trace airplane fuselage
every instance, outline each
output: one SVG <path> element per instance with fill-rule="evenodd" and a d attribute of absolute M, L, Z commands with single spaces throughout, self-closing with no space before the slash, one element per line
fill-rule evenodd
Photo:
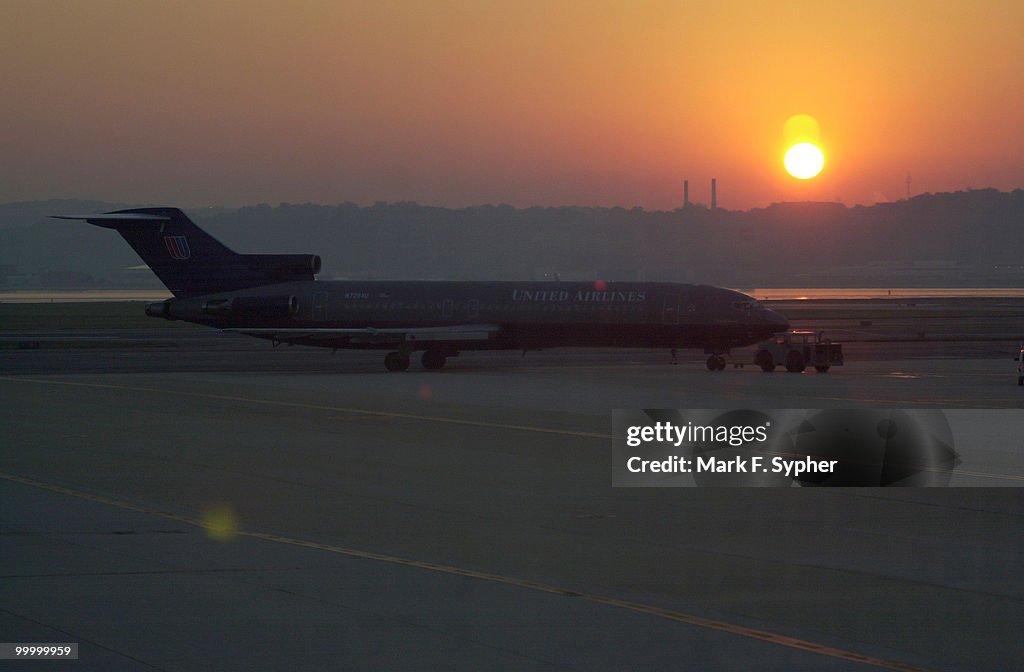
<path fill-rule="evenodd" d="M 536 349 L 565 346 L 700 348 L 717 353 L 752 344 L 786 328 L 786 319 L 762 307 L 749 296 L 727 289 L 702 285 L 641 282 L 580 283 L 573 282 L 350 281 L 305 281 L 284 283 L 184 299 L 173 299 L 149 309 L 150 314 L 194 322 L 217 328 L 244 331 L 249 328 L 265 331 L 264 337 L 330 347 L 393 348 L 395 340 L 335 333 L 345 330 L 425 329 L 472 325 L 493 325 L 499 327 L 489 338 L 459 339 L 456 333 L 443 342 L 410 340 L 408 350 Z"/>
<path fill-rule="evenodd" d="M 411 352 L 423 350 L 423 367 L 435 370 L 462 350 L 537 349 L 567 346 L 702 348 L 710 355 L 707 364 L 712 371 L 725 368 L 724 354 L 734 347 L 749 345 L 788 328 L 788 321 L 740 292 L 712 286 L 645 282 L 316 281 L 322 263 L 318 255 L 238 254 L 198 227 L 178 208 L 161 207 L 130 209 L 92 215 L 61 215 L 57 218 L 79 220 L 118 231 L 176 298 L 145 306 L 147 315 L 187 321 L 283 343 L 338 348 L 390 348 L 384 364 L 390 372 L 408 369 Z"/>

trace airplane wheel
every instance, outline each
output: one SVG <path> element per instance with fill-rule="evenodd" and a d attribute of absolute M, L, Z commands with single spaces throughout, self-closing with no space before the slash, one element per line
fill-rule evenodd
<path fill-rule="evenodd" d="M 772 372 L 776 368 L 771 353 L 766 350 L 762 350 L 758 354 L 754 362 L 761 368 L 763 372 Z"/>
<path fill-rule="evenodd" d="M 404 356 L 398 352 L 391 352 L 386 355 L 384 361 L 385 367 L 389 372 L 404 371 L 408 369 L 410 364 L 409 356 Z"/>
<path fill-rule="evenodd" d="M 803 356 L 799 351 L 792 350 L 787 354 L 785 363 L 787 371 L 795 373 L 801 372 L 805 369 L 805 364 Z"/>
<path fill-rule="evenodd" d="M 437 370 L 443 368 L 446 362 L 446 356 L 438 352 L 428 350 L 423 353 L 421 361 L 424 369 L 431 370 Z"/>
<path fill-rule="evenodd" d="M 725 358 L 717 355 L 712 355 L 707 359 L 706 364 L 708 371 L 724 370 L 726 365 Z"/>
<path fill-rule="evenodd" d="M 829 370 L 830 366 L 826 365 L 816 365 L 815 368 L 818 373 L 827 373 Z"/>

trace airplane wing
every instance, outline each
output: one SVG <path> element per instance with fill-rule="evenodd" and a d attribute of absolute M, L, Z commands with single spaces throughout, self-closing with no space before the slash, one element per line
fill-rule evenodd
<path fill-rule="evenodd" d="M 436 327 L 406 328 L 312 328 L 308 329 L 290 328 L 228 328 L 221 331 L 259 337 L 287 343 L 316 342 L 338 342 L 351 346 L 380 345 L 398 345 L 402 343 L 422 343 L 489 340 L 501 332 L 499 325 L 456 325 Z"/>

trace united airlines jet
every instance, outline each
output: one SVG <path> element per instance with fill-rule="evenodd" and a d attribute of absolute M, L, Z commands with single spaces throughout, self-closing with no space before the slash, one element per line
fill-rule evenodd
<path fill-rule="evenodd" d="M 711 286 L 654 282 L 316 281 L 322 263 L 318 255 L 236 254 L 193 223 L 181 210 L 174 208 L 137 208 L 101 214 L 56 217 L 79 220 L 118 231 L 174 295 L 171 299 L 146 305 L 146 315 L 173 320 L 182 320 L 282 343 L 339 348 L 388 350 L 384 363 L 388 371 L 406 371 L 413 353 L 422 352 L 422 367 L 436 370 L 462 351 L 511 349 L 524 351 L 567 346 L 650 348 L 704 348 L 708 370 L 723 370 L 729 349 L 758 342 L 788 328 L 787 320 L 743 293 Z"/>

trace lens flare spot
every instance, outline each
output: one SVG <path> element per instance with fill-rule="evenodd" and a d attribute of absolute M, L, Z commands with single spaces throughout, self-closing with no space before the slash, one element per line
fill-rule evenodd
<path fill-rule="evenodd" d="M 431 385 L 424 383 L 418 389 L 417 394 L 420 399 L 424 401 L 430 401 L 433 395 L 433 390 Z"/>
<path fill-rule="evenodd" d="M 816 119 L 809 115 L 805 114 L 799 114 L 791 116 L 785 123 L 783 131 L 786 147 L 805 142 L 814 144 L 818 143 L 820 139 L 820 127 Z"/>
<path fill-rule="evenodd" d="M 225 542 L 233 540 L 238 535 L 238 520 L 233 510 L 228 504 L 215 504 L 207 507 L 201 512 L 200 523 L 207 536 L 216 541 Z"/>

